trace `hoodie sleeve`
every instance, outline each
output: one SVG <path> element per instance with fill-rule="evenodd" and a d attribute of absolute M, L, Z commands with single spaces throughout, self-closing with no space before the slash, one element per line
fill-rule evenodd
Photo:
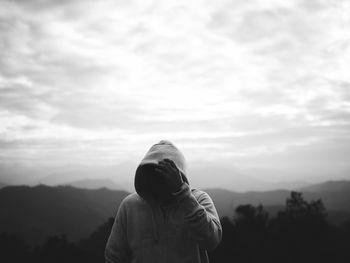
<path fill-rule="evenodd" d="M 180 206 L 183 210 L 185 215 L 185 219 L 188 223 L 194 235 L 193 237 L 197 240 L 201 248 L 205 249 L 209 251 L 215 249 L 220 242 L 222 238 L 222 229 L 218 215 L 216 209 L 212 200 L 207 193 L 203 192 L 196 198 L 192 193 L 187 183 L 183 183 L 179 191 L 174 194 Z"/>
<path fill-rule="evenodd" d="M 127 241 L 126 234 L 125 229 L 126 231 L 126 213 L 125 204 L 126 203 L 122 202 L 119 208 L 109 237 L 105 249 L 105 263 L 127 263 L 131 262 L 131 251 Z"/>

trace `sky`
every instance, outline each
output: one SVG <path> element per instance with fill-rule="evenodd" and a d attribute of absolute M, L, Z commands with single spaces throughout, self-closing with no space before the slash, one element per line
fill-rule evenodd
<path fill-rule="evenodd" d="M 0 181 L 12 183 L 32 183 L 39 178 L 57 176 L 66 180 L 82 177 L 88 174 L 92 178 L 112 177 L 117 182 L 131 183 L 137 165 L 151 145 L 163 139 L 171 140 L 185 155 L 189 168 L 188 175 L 200 187 L 214 186 L 242 190 L 258 189 L 262 185 L 291 184 L 327 180 L 350 179 L 350 0 L 272 0 L 268 1 L 206 0 L 151 1 L 147 0 L 83 0 L 0 0 Z"/>

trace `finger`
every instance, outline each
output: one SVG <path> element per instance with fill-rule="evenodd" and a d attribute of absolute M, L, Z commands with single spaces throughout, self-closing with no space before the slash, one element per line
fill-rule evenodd
<path fill-rule="evenodd" d="M 163 160 L 167 161 L 167 163 L 169 163 L 173 168 L 177 169 L 177 167 L 174 161 L 170 159 L 167 158 Z"/>
<path fill-rule="evenodd" d="M 176 166 L 172 160 L 167 158 L 166 158 L 162 160 L 163 162 L 164 163 L 173 169 L 177 168 L 176 167 Z"/>
<path fill-rule="evenodd" d="M 168 171 L 159 169 L 157 172 L 158 173 L 158 177 L 161 178 L 166 178 L 164 179 L 168 178 L 169 171 L 168 173 Z"/>
<path fill-rule="evenodd" d="M 157 167 L 161 167 L 166 168 L 169 166 L 166 162 L 159 161 L 161 162 L 159 162 Z"/>
<path fill-rule="evenodd" d="M 165 165 L 159 164 L 155 169 L 161 170 L 163 172 L 169 172 L 169 171 L 171 168 L 170 167 Z"/>
<path fill-rule="evenodd" d="M 168 177 L 169 179 L 169 174 L 168 170 L 164 170 L 159 168 L 157 168 L 155 169 L 159 176 L 166 179 L 166 181 Z"/>
<path fill-rule="evenodd" d="M 169 169 L 172 169 L 173 168 L 171 164 L 168 162 L 164 160 L 160 160 L 158 164 L 161 166 L 165 167 Z"/>

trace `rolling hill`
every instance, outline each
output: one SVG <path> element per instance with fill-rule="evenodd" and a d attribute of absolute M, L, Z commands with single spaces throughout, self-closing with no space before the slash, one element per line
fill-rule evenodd
<path fill-rule="evenodd" d="M 115 215 L 121 201 L 128 193 L 123 191 L 114 191 L 104 188 L 96 190 L 77 189 L 69 186 L 51 187 L 40 185 L 35 187 L 19 186 L 6 187 L 0 190 L 0 232 L 13 232 L 18 234 L 31 244 L 39 244 L 45 240 L 48 235 L 55 235 L 66 234 L 72 240 L 76 240 L 87 236 L 110 217 Z"/>
<path fill-rule="evenodd" d="M 350 181 L 344 180 L 340 180 L 342 181 L 327 181 L 323 183 L 316 184 L 306 187 L 300 188 L 300 191 L 305 192 L 332 192 L 336 193 L 337 192 L 350 192 Z"/>
<path fill-rule="evenodd" d="M 106 188 L 114 190 L 122 190 L 122 187 L 118 185 L 113 181 L 111 179 L 105 178 L 107 179 L 86 179 L 74 181 L 62 184 L 62 185 L 71 186 L 76 188 L 87 189 L 93 189 Z"/>
<path fill-rule="evenodd" d="M 96 189 L 82 189 L 69 186 L 57 186 L 53 187 L 40 185 L 35 187 L 23 186 L 8 186 L 0 189 L 0 232 L 14 232 L 21 236 L 30 244 L 35 245 L 40 244 L 50 235 L 66 234 L 70 240 L 75 241 L 88 236 L 101 225 L 106 222 L 108 218 L 115 215 L 121 201 L 129 192 L 104 188 Z M 286 199 L 290 196 L 290 191 L 284 190 L 239 193 L 221 189 L 206 189 L 205 191 L 210 195 L 214 202 L 220 216 L 233 216 L 234 210 L 239 204 L 250 204 L 254 205 L 263 204 L 266 210 L 273 216 L 284 207 Z M 339 182 L 339 188 L 335 188 L 334 181 L 331 185 L 331 190 L 327 188 L 330 184 L 326 183 L 319 187 L 320 191 L 303 191 L 304 198 L 309 201 L 321 198 L 326 206 L 330 222 L 339 223 L 350 217 L 350 193 L 344 185 L 350 186 L 350 181 Z"/>
<path fill-rule="evenodd" d="M 207 189 L 206 192 L 211 196 L 215 203 L 219 216 L 233 216 L 235 207 L 241 204 L 249 204 L 256 205 L 263 204 L 266 210 L 273 216 L 279 209 L 284 207 L 286 200 L 290 195 L 290 190 L 280 190 L 260 192 L 256 191 L 241 193 L 220 189 Z M 332 182 L 327 182 L 320 184 L 314 185 L 298 190 L 303 193 L 304 198 L 308 201 L 322 199 L 328 213 L 328 218 L 330 222 L 337 224 L 350 217 L 350 181 L 334 181 Z"/>

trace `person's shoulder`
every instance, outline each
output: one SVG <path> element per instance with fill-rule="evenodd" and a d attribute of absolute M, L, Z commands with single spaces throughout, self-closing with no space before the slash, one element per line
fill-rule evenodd
<path fill-rule="evenodd" d="M 131 206 L 143 203 L 145 201 L 135 192 L 133 193 L 131 193 L 128 195 L 123 199 L 121 204 L 124 206 Z"/>
<path fill-rule="evenodd" d="M 210 198 L 210 197 L 205 191 L 195 188 L 191 188 L 191 192 L 197 199 L 202 198 Z"/>
<path fill-rule="evenodd" d="M 133 193 L 131 193 L 126 196 L 123 200 L 122 202 L 125 203 L 129 203 L 138 202 L 142 201 L 142 198 L 135 192 Z"/>

